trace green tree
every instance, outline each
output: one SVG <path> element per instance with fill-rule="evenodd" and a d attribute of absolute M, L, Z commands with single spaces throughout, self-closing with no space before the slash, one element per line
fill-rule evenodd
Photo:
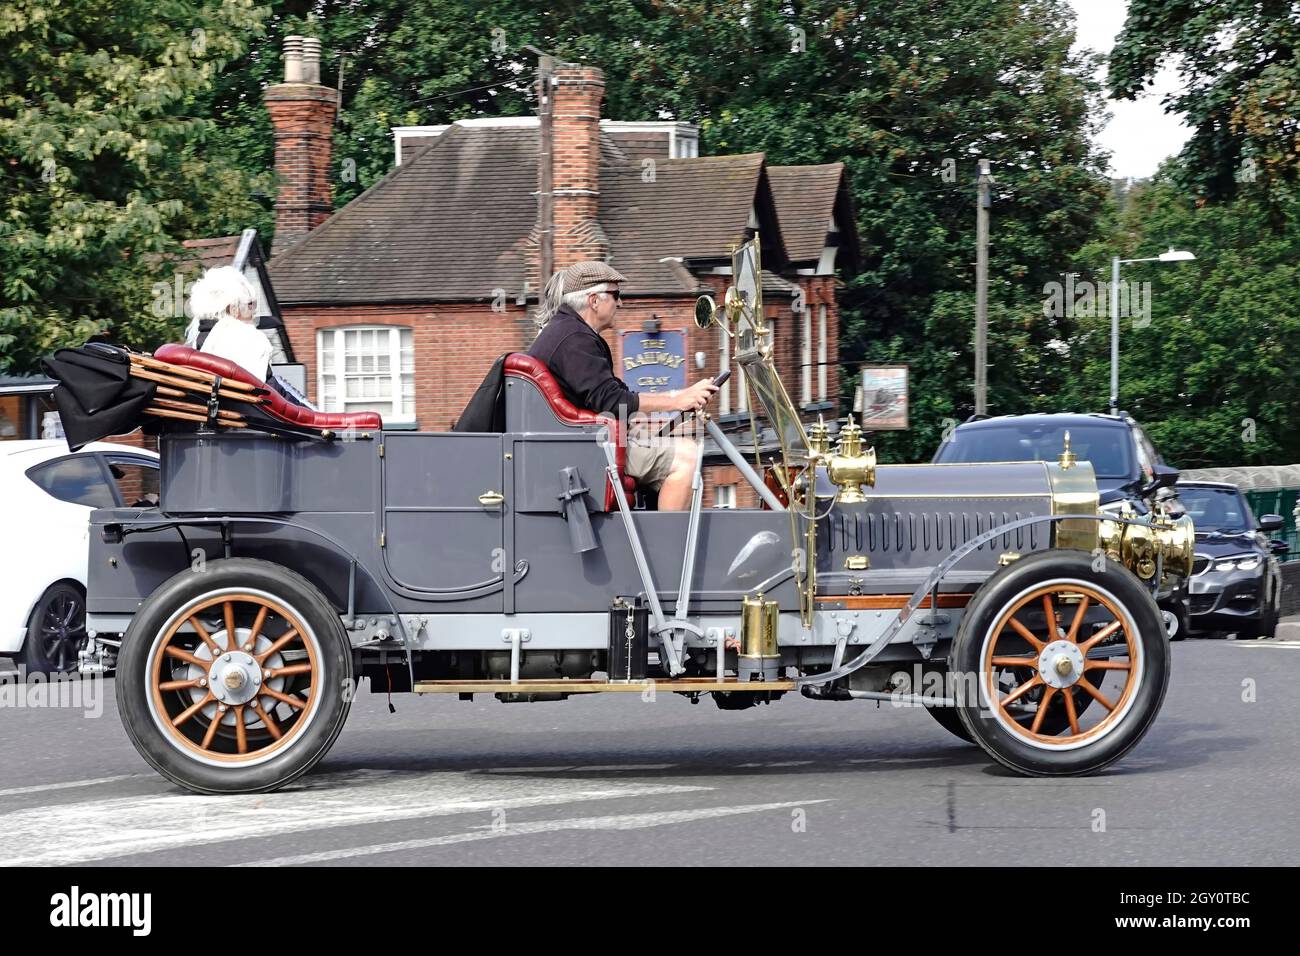
<path fill-rule="evenodd" d="M 1116 253 L 1126 258 L 1149 257 L 1168 247 L 1191 248 L 1199 257 L 1194 263 L 1126 265 L 1124 283 L 1150 283 L 1150 315 L 1130 314 L 1121 319 L 1120 405 L 1141 422 L 1168 461 L 1186 468 L 1300 461 L 1300 435 L 1292 425 L 1300 416 L 1295 367 L 1300 351 L 1300 312 L 1296 307 L 1300 276 L 1300 211 L 1295 203 L 1270 207 L 1258 193 L 1245 194 L 1228 203 L 1200 204 L 1179 185 L 1185 173 L 1171 160 L 1153 181 L 1135 188 L 1111 234 L 1080 252 L 1081 278 L 1105 286 L 1109 280 L 1109 257 Z M 1098 315 L 1079 318 L 1071 356 L 1080 371 L 1062 397 L 1079 407 L 1102 408 L 1109 390 L 1109 318 L 1104 308 Z M 1272 228 L 1280 213 L 1284 228 Z"/>
<path fill-rule="evenodd" d="M 1178 181 L 1199 196 L 1215 200 L 1233 196 L 1241 186 L 1260 182 L 1273 209 L 1273 227 L 1287 218 L 1275 205 L 1296 198 L 1300 135 L 1300 11 L 1290 0 L 1131 0 L 1125 24 L 1111 55 L 1109 85 L 1114 97 L 1134 99 L 1166 63 L 1177 67 L 1181 88 L 1166 98 L 1166 109 L 1182 114 L 1193 130 L 1176 171 Z"/>
<path fill-rule="evenodd" d="M 249 196 L 254 175 L 205 152 L 204 145 L 215 124 L 196 107 L 197 98 L 225 67 L 241 55 L 264 15 L 250 0 L 10 0 L 0 12 L 0 212 L 0 370 L 35 371 L 40 356 L 103 331 L 128 344 L 152 346 L 174 331 L 180 320 L 154 316 L 150 307 L 159 258 L 177 253 L 179 239 L 231 231 L 257 208 Z"/>

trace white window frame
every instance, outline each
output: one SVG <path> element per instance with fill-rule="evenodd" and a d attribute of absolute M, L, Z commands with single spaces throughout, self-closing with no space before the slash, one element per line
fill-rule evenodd
<path fill-rule="evenodd" d="M 736 502 L 736 484 L 732 483 L 715 485 L 715 507 L 721 509 L 734 509 L 737 507 Z"/>
<path fill-rule="evenodd" d="M 818 345 L 817 350 L 818 360 L 817 379 L 818 385 L 817 390 L 819 402 L 826 402 L 827 395 L 827 307 L 824 303 L 818 306 Z"/>
<path fill-rule="evenodd" d="M 412 333 L 412 354 L 414 350 L 413 327 L 400 325 L 364 324 L 317 329 L 317 398 L 322 412 L 350 412 L 349 404 L 376 404 L 380 401 L 372 398 L 348 400 L 346 396 L 346 374 L 345 333 L 371 331 L 388 333 L 390 355 L 388 372 L 391 385 L 393 413 L 382 415 L 385 425 L 411 425 L 416 423 L 414 396 L 408 409 L 402 386 L 401 340 L 403 331 Z M 325 373 L 323 355 L 327 338 L 333 351 L 334 363 L 333 373 Z M 325 384 L 328 377 L 333 377 L 335 400 L 332 407 L 327 407 L 325 400 Z"/>
<path fill-rule="evenodd" d="M 802 309 L 801 320 L 801 402 L 806 405 L 812 403 L 812 311 L 806 301 Z"/>

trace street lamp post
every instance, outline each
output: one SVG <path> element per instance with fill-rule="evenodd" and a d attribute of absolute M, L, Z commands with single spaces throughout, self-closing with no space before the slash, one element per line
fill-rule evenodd
<path fill-rule="evenodd" d="M 1119 378 L 1119 288 L 1120 266 L 1126 264 L 1148 262 L 1174 262 L 1196 260 L 1194 254 L 1188 251 L 1173 249 L 1171 246 L 1169 250 L 1155 257 L 1128 259 L 1113 258 L 1110 295 L 1111 339 L 1111 362 L 1110 407 L 1112 416 L 1118 414 Z"/>

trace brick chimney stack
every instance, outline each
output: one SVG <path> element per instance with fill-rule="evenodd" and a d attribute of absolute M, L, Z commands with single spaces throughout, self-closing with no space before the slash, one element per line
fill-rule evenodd
<path fill-rule="evenodd" d="M 557 270 L 584 259 L 605 259 L 608 253 L 608 242 L 597 220 L 599 206 L 600 116 L 605 86 L 602 70 L 578 64 L 557 64 L 553 74 L 553 185 L 554 265 Z"/>
<path fill-rule="evenodd" d="M 276 227 L 272 253 L 278 253 L 297 241 L 328 218 L 333 212 L 330 183 L 333 126 L 338 108 L 338 91 L 320 84 L 320 39 L 300 36 L 284 37 L 284 82 L 270 87 L 265 91 L 265 101 L 274 128 L 275 161 L 278 189 L 275 207 Z"/>

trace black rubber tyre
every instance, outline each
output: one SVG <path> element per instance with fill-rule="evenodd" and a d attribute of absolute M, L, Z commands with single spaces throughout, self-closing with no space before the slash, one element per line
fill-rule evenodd
<path fill-rule="evenodd" d="M 926 710 L 939 725 L 957 737 L 968 743 L 976 743 L 961 721 L 956 708 L 950 707 L 927 707 Z"/>
<path fill-rule="evenodd" d="M 1271 638 L 1275 636 L 1279 617 L 1277 606 L 1271 606 L 1262 612 L 1259 620 L 1243 627 L 1236 635 L 1236 640 L 1255 640 L 1261 638 Z"/>
<path fill-rule="evenodd" d="M 1183 641 L 1188 637 L 1190 626 L 1189 614 L 1185 607 L 1179 611 L 1175 612 L 1178 620 L 1178 625 L 1175 634 L 1168 639 L 1171 641 Z"/>
<path fill-rule="evenodd" d="M 21 654 L 21 663 L 26 673 L 52 674 L 73 672 L 78 668 L 78 655 L 86 640 L 85 618 L 86 600 L 84 592 L 78 584 L 67 581 L 52 584 L 36 603 L 31 614 Z"/>
<path fill-rule="evenodd" d="M 1124 756 L 1140 741 L 1156 717 L 1165 696 L 1170 672 L 1170 652 L 1166 629 L 1153 599 L 1141 582 L 1124 567 L 1107 559 L 1102 572 L 1093 571 L 1094 557 L 1081 551 L 1054 550 L 1031 554 L 994 573 L 974 596 L 959 627 L 952 653 L 953 669 L 960 675 L 974 675 L 964 683 L 978 691 L 959 702 L 957 712 L 965 729 L 979 746 L 1002 765 L 1027 776 L 1067 776 L 1092 774 Z M 983 668 L 986 650 L 992 662 L 1004 619 L 1033 596 L 1058 586 L 1063 593 L 1091 592 L 1096 595 L 1095 608 L 1110 606 L 1130 653 L 1130 669 L 1124 673 L 1124 694 L 1094 727 L 1056 741 L 1050 727 L 1043 726 L 1037 734 L 1020 725 L 1020 732 L 1012 731 L 1007 708 L 996 706 L 989 696 L 997 671 Z"/>
<path fill-rule="evenodd" d="M 236 794 L 274 791 L 306 773 L 327 753 L 344 726 L 353 694 L 352 653 L 338 613 L 316 587 L 298 574 L 272 562 L 239 558 L 209 561 L 203 571 L 184 571 L 164 583 L 142 604 L 124 638 L 118 659 L 116 686 L 119 713 L 132 744 L 155 770 L 180 786 L 201 794 Z M 229 693 L 230 684 L 214 679 L 205 691 L 163 689 L 162 667 L 180 668 L 171 655 L 178 641 L 191 641 L 190 655 L 207 655 L 201 663 L 216 668 L 249 647 L 264 648 L 271 635 L 255 636 L 259 622 L 242 628 L 235 617 L 235 643 L 228 642 L 220 611 L 231 602 L 245 614 L 261 605 L 269 608 L 264 629 L 278 625 L 285 640 L 302 644 L 296 659 L 307 661 L 308 673 L 282 678 L 279 690 L 303 706 L 284 711 L 289 717 L 274 716 L 286 706 L 267 696 L 273 683 L 262 667 L 289 666 L 286 654 L 267 659 L 245 655 L 258 662 L 248 670 L 248 686 L 258 688 L 249 702 L 231 709 L 235 725 L 241 721 L 244 707 L 262 707 L 270 722 L 250 717 L 246 726 L 260 745 L 253 753 L 233 752 L 237 733 L 217 717 L 218 727 L 202 742 L 184 738 L 183 730 L 211 729 L 218 705 L 213 693 Z M 176 731 L 167 729 L 178 708 L 191 711 L 186 694 L 205 694 L 212 700 L 210 710 L 198 710 Z M 195 631 L 183 631 L 184 624 L 208 618 L 203 630 L 220 649 L 209 653 Z M 240 746 L 247 746 L 246 732 L 239 732 Z M 203 669 L 195 667 L 189 673 L 203 677 Z"/>

